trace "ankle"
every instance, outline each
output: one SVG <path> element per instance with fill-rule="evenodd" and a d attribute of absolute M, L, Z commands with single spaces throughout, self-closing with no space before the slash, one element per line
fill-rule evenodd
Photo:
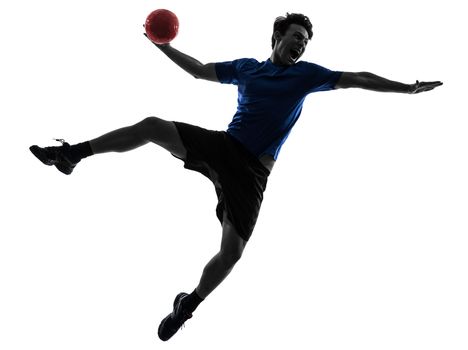
<path fill-rule="evenodd" d="M 89 142 L 90 141 L 86 141 L 81 143 L 70 146 L 70 156 L 74 159 L 72 160 L 77 162 L 84 158 L 85 158 L 94 154 Z"/>
<path fill-rule="evenodd" d="M 195 289 L 192 293 L 187 296 L 183 301 L 184 307 L 186 307 L 190 312 L 194 312 L 196 309 L 204 299 L 200 297 Z"/>

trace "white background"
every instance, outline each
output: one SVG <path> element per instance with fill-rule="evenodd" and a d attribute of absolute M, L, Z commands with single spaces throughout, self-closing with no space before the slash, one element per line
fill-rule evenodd
<path fill-rule="evenodd" d="M 0 16 L 1 217 L 0 256 L 0 349 L 231 349 L 426 349 L 468 349 L 467 219 L 468 199 L 466 76 L 466 18 L 458 1 L 233 1 L 37 1 L 2 1 Z M 354 89 L 309 95 L 300 119 L 284 147 L 269 181 L 257 227 L 240 262 L 225 282 L 201 305 L 184 329 L 166 344 L 157 339 L 157 325 L 171 311 L 173 298 L 181 291 L 192 292 L 206 263 L 218 250 L 221 228 L 215 216 L 216 197 L 211 183 L 199 174 L 184 169 L 181 162 L 153 144 L 125 154 L 97 155 L 81 162 L 70 177 L 40 163 L 28 152 L 29 145 L 55 145 L 51 138 L 64 138 L 71 143 L 84 141 L 152 115 L 220 130 L 226 129 L 236 108 L 236 87 L 193 79 L 171 62 L 142 35 L 145 16 L 156 8 L 169 8 L 179 16 L 181 30 L 172 45 L 205 63 L 245 57 L 268 59 L 273 20 L 288 11 L 308 14 L 314 25 L 314 36 L 303 59 L 337 70 L 368 71 L 401 82 L 441 80 L 445 85 L 421 95 L 387 94 Z"/>

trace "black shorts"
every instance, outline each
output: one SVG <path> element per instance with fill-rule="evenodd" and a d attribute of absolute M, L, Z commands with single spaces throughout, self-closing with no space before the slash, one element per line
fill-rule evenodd
<path fill-rule="evenodd" d="M 184 167 L 198 172 L 209 178 L 214 185 L 218 199 L 216 210 L 217 216 L 222 225 L 225 212 L 229 220 L 234 226 L 240 237 L 248 241 L 252 233 L 257 220 L 268 178 L 270 171 L 237 140 L 224 131 L 213 131 L 184 123 L 174 122 L 187 152 Z"/>

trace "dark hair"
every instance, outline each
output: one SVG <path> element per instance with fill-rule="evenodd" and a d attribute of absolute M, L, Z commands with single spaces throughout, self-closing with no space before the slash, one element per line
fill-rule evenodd
<path fill-rule="evenodd" d="M 274 34 L 277 30 L 282 35 L 284 35 L 291 24 L 297 24 L 303 26 L 306 30 L 309 36 L 309 40 L 311 39 L 313 34 L 312 31 L 312 24 L 307 16 L 302 14 L 294 13 L 286 13 L 286 17 L 282 16 L 276 18 L 273 27 L 273 32 L 271 40 L 272 40 L 272 48 L 274 48 L 275 42 Z"/>

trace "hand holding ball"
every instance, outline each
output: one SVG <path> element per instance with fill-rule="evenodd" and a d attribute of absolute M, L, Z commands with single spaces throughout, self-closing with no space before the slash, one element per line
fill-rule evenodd
<path fill-rule="evenodd" d="M 177 16 L 172 12 L 168 10 L 164 9 L 157 9 L 149 14 L 146 19 L 145 26 L 145 31 L 149 39 L 153 42 L 157 44 L 166 44 L 172 41 L 176 37 L 178 33 L 179 23 Z"/>

